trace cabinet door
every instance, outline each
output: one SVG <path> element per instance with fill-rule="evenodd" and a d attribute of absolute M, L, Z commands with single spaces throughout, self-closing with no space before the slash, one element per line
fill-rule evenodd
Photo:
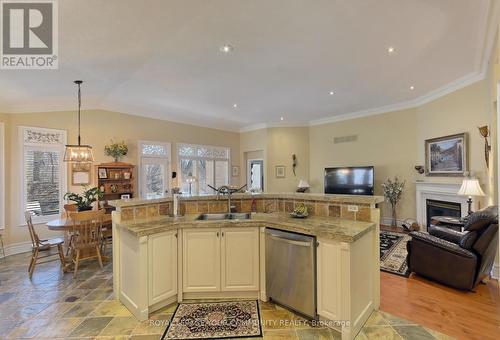
<path fill-rule="evenodd" d="M 163 301 L 177 294 L 177 231 L 170 231 L 149 236 L 148 241 L 148 297 L 150 306 Z"/>
<path fill-rule="evenodd" d="M 340 320 L 341 304 L 341 244 L 332 240 L 319 240 L 319 245 L 317 249 L 317 290 L 318 314 L 330 320 Z"/>
<path fill-rule="evenodd" d="M 252 291 L 259 290 L 259 232 L 258 228 L 234 227 L 236 228 L 222 228 L 221 231 L 221 278 L 223 291 Z"/>
<path fill-rule="evenodd" d="M 188 229 L 183 231 L 183 292 L 207 292 L 220 291 L 220 228 L 201 228 L 199 229 Z"/>

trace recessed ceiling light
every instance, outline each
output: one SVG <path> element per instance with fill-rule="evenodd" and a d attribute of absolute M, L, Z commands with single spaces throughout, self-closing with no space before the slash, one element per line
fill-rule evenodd
<path fill-rule="evenodd" d="M 280 117 L 280 120 L 283 121 L 284 119 L 284 117 Z"/>
<path fill-rule="evenodd" d="M 329 94 L 330 95 L 334 95 L 334 91 L 330 91 Z"/>
<path fill-rule="evenodd" d="M 227 44 L 225 45 L 224 45 L 220 47 L 220 51 L 224 53 L 228 53 L 232 52 L 234 48 L 232 48 L 234 47 L 228 44 Z"/>
<path fill-rule="evenodd" d="M 233 108 L 237 108 L 238 106 L 239 105 L 235 103 L 234 105 L 233 103 Z"/>
<path fill-rule="evenodd" d="M 390 54 L 394 53 L 395 52 L 395 48 L 391 46 L 387 48 L 387 52 Z"/>
<path fill-rule="evenodd" d="M 416 88 L 414 86 L 410 86 L 410 90 L 414 90 Z"/>

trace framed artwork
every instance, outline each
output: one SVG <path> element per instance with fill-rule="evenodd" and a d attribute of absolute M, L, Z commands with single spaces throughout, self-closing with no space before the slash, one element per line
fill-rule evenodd
<path fill-rule="evenodd" d="M 465 176 L 468 171 L 468 139 L 466 133 L 452 135 L 425 140 L 425 148 L 426 174 L 429 176 Z"/>
<path fill-rule="evenodd" d="M 286 167 L 281 165 L 275 167 L 275 174 L 276 178 L 285 178 L 286 176 Z"/>
<path fill-rule="evenodd" d="M 239 166 L 232 166 L 232 177 L 238 177 L 239 175 Z"/>
<path fill-rule="evenodd" d="M 71 165 L 71 175 L 72 185 L 89 185 L 91 182 L 91 165 L 89 164 L 80 164 L 76 163 Z"/>
<path fill-rule="evenodd" d="M 107 172 L 106 168 L 100 168 L 99 167 L 98 172 L 99 179 L 106 179 L 108 178 L 107 173 Z"/>

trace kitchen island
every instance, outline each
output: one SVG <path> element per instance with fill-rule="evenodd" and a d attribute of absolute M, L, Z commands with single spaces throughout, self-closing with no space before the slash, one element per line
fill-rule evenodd
<path fill-rule="evenodd" d="M 200 220 L 200 214 L 221 213 L 227 212 L 226 200 L 214 196 L 182 197 L 180 205 L 182 216 L 172 217 L 173 198 L 168 197 L 151 200 L 132 199 L 111 202 L 117 209 L 113 214 L 113 253 L 114 289 L 115 295 L 138 319 L 146 320 L 151 312 L 177 301 L 201 298 L 257 298 L 267 302 L 265 260 L 265 229 L 269 228 L 314 236 L 317 240 L 317 311 L 319 318 L 332 327 L 342 332 L 343 339 L 352 339 L 359 331 L 373 310 L 378 309 L 380 296 L 379 279 L 379 211 L 376 206 L 383 198 L 365 196 L 274 194 L 253 195 L 241 194 L 233 198 L 237 211 L 258 210 L 248 219 L 213 220 Z M 305 204 L 312 215 L 305 219 L 292 219 L 288 213 L 298 204 Z"/>

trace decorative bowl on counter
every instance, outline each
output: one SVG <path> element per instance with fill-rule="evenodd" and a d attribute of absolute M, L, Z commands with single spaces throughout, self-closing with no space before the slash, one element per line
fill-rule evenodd
<path fill-rule="evenodd" d="M 307 218 L 309 216 L 308 213 L 303 214 L 299 214 L 294 212 L 291 212 L 290 215 L 291 217 L 296 218 Z"/>
<path fill-rule="evenodd" d="M 296 206 L 296 207 L 290 214 L 291 217 L 296 218 L 304 218 L 308 217 L 308 210 L 304 203 L 301 203 Z"/>

